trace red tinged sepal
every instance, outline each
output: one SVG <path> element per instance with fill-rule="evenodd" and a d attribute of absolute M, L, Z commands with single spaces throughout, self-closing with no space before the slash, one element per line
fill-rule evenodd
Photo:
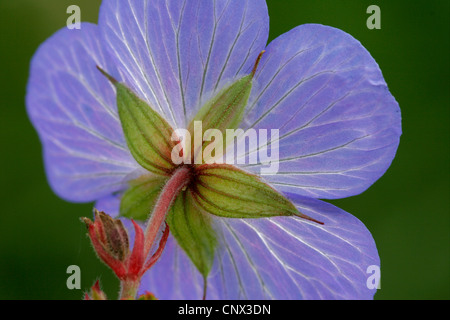
<path fill-rule="evenodd" d="M 133 250 L 128 260 L 128 271 L 130 276 L 134 275 L 138 278 L 142 277 L 146 271 L 150 269 L 157 261 L 161 255 L 163 251 L 169 235 L 169 228 L 166 224 L 163 234 L 159 242 L 159 246 L 155 252 L 150 258 L 146 260 L 146 256 L 148 255 L 145 251 L 145 238 L 144 233 L 140 226 L 134 221 L 132 221 L 135 229 L 135 242 Z"/>
<path fill-rule="evenodd" d="M 145 258 L 143 254 L 144 246 L 144 234 L 142 229 L 136 222 L 132 220 L 134 226 L 135 232 L 135 241 L 133 250 L 129 258 L 128 267 L 129 273 L 137 276 L 140 274 Z"/>
<path fill-rule="evenodd" d="M 169 227 L 166 222 L 165 227 L 165 229 L 159 243 L 159 246 L 155 252 L 145 264 L 143 268 L 143 273 L 144 273 L 152 267 L 158 260 L 162 254 L 165 246 L 167 242 L 169 235 Z"/>
<path fill-rule="evenodd" d="M 158 260 L 161 255 L 168 238 L 169 233 L 169 229 L 167 225 L 161 238 L 157 250 L 151 256 L 145 246 L 145 236 L 143 230 L 136 222 L 132 221 L 135 231 L 135 239 L 133 249 L 130 253 L 128 232 L 119 219 L 114 219 L 105 213 L 95 209 L 95 217 L 94 222 L 87 218 L 82 218 L 88 229 L 88 233 L 95 251 L 101 260 L 113 270 L 117 277 L 121 280 L 123 287 L 128 291 L 133 292 L 136 288 L 145 272 Z M 136 298 L 131 295 L 126 295 L 127 298 Z M 94 285 L 93 289 L 99 287 Z"/>
<path fill-rule="evenodd" d="M 155 296 L 155 295 L 151 293 L 146 291 L 144 295 L 139 296 L 138 300 L 158 300 Z"/>
<path fill-rule="evenodd" d="M 92 285 L 91 290 L 89 294 L 87 293 L 85 293 L 84 300 L 107 300 L 107 298 L 106 294 L 102 291 L 100 287 L 99 280 L 97 280 L 93 286 Z"/>

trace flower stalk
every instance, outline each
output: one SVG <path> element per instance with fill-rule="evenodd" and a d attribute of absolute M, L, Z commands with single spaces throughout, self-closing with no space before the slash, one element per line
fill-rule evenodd
<path fill-rule="evenodd" d="M 121 281 L 120 300 L 135 300 L 137 296 L 138 291 L 140 284 L 140 279 L 138 280 L 127 280 Z"/>
<path fill-rule="evenodd" d="M 148 221 L 145 236 L 145 246 L 144 250 L 148 253 L 153 245 L 158 232 L 165 220 L 168 212 L 181 190 L 189 184 L 191 175 L 190 167 L 183 166 L 176 169 L 175 170 L 161 192 L 153 211 Z"/>
<path fill-rule="evenodd" d="M 142 276 L 157 262 L 162 253 L 168 238 L 169 232 L 168 226 L 166 225 L 156 250 L 150 257 L 150 253 L 156 241 L 158 233 L 165 221 L 167 214 L 176 198 L 182 189 L 186 187 L 190 180 L 190 170 L 187 166 L 175 169 L 171 177 L 161 192 L 159 198 L 150 218 L 147 223 L 145 234 L 141 227 L 134 221 L 132 221 L 135 229 L 135 239 L 133 249 L 130 253 L 129 246 L 129 237 L 126 229 L 120 220 L 112 218 L 103 212 L 95 211 L 95 222 L 87 218 L 82 218 L 87 227 L 92 244 L 99 258 L 113 270 L 121 283 L 120 300 L 131 300 L 136 299 Z"/>

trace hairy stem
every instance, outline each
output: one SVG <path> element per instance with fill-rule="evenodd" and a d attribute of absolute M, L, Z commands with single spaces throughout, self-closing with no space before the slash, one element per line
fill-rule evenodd
<path fill-rule="evenodd" d="M 121 282 L 120 299 L 123 300 L 135 300 L 137 296 L 138 291 L 140 284 L 140 279 L 138 280 L 122 280 Z"/>
<path fill-rule="evenodd" d="M 144 249 L 147 257 L 154 243 L 161 226 L 165 221 L 165 219 L 173 203 L 180 192 L 190 181 L 191 174 L 189 167 L 180 167 L 175 170 L 161 192 L 158 200 L 147 224 L 147 227 L 145 233 L 145 238 Z"/>
<path fill-rule="evenodd" d="M 143 253 L 142 257 L 142 261 L 145 265 L 138 264 L 138 269 L 131 272 L 136 276 L 130 277 L 126 277 L 121 280 L 121 284 L 120 299 L 125 300 L 132 300 L 136 299 L 142 276 L 149 267 L 158 259 L 167 240 L 168 234 L 168 229 L 165 231 L 160 243 L 160 246 L 154 255 L 145 264 L 145 261 L 149 255 L 157 237 L 159 231 L 161 227 L 165 222 L 166 217 L 173 203 L 180 192 L 190 181 L 191 174 L 189 168 L 184 166 L 176 169 L 173 173 L 161 192 L 158 200 L 147 224 L 145 232 L 143 236 L 143 246 L 140 250 L 136 251 L 136 246 L 138 242 L 135 242 L 135 247 L 132 252 L 139 252 Z M 142 229 L 139 228 L 135 230 L 137 232 Z M 141 232 L 141 242 L 142 240 L 142 230 Z"/>

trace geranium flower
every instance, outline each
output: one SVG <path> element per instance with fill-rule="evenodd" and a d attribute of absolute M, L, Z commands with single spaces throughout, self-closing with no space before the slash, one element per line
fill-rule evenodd
<path fill-rule="evenodd" d="M 141 288 L 142 294 L 148 289 L 160 299 L 198 299 L 202 297 L 204 280 L 207 276 L 207 299 L 371 299 L 377 290 L 367 286 L 368 267 L 380 264 L 376 246 L 370 233 L 357 218 L 322 200 L 349 197 L 363 192 L 385 173 L 395 156 L 401 133 L 401 117 L 398 105 L 388 89 L 378 65 L 358 41 L 342 31 L 326 26 L 310 24 L 300 26 L 277 38 L 267 46 L 269 19 L 265 0 L 166 0 L 141 1 L 103 0 L 98 25 L 83 23 L 80 30 L 62 29 L 44 43 L 33 58 L 27 94 L 27 110 L 43 144 L 46 172 L 52 188 L 60 197 L 73 202 L 96 202 L 96 208 L 110 214 L 131 217 L 151 209 L 159 190 L 171 176 L 174 165 L 164 161 L 166 154 L 159 149 L 159 158 L 151 159 L 138 146 L 139 131 L 118 112 L 121 90 L 128 90 L 128 102 L 148 106 L 161 128 L 188 128 L 204 107 L 244 77 L 251 75 L 251 85 L 239 108 L 244 108 L 238 127 L 244 129 L 279 129 L 279 140 L 269 140 L 262 148 L 273 143 L 279 143 L 278 173 L 257 178 L 249 173 L 259 174 L 264 163 L 232 166 L 239 176 L 237 183 L 254 182 L 270 196 L 262 201 L 268 206 L 277 198 L 286 210 L 282 216 L 256 219 L 257 216 L 229 218 L 220 201 L 214 210 L 210 200 L 205 199 L 200 214 L 190 206 L 189 221 L 183 224 L 175 214 L 186 209 L 191 200 L 176 200 L 168 220 L 172 232 L 161 258 L 145 276 Z M 238 184 L 224 184 L 228 173 L 215 171 L 226 192 L 241 191 Z M 249 199 L 233 194 L 239 200 L 248 201 L 250 213 L 256 198 Z M 156 146 L 167 137 L 154 135 Z M 221 109 L 216 106 L 206 110 L 209 115 Z M 192 189 L 190 185 L 182 192 L 183 198 Z M 323 223 L 301 219 L 295 215 L 307 217 Z M 108 80 L 96 67 L 111 75 Z M 259 65 L 255 63 L 265 49 Z"/>

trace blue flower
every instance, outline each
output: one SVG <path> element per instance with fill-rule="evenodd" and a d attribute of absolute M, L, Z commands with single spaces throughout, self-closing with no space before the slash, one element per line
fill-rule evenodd
<path fill-rule="evenodd" d="M 233 219 L 210 216 L 218 241 L 213 265 L 208 277 L 208 299 L 371 299 L 377 290 L 367 286 L 368 267 L 381 265 L 372 235 L 356 217 L 319 199 L 338 199 L 360 194 L 384 174 L 395 156 L 401 133 L 401 118 L 399 106 L 389 91 L 377 64 L 361 44 L 349 35 L 335 28 L 312 24 L 302 25 L 280 36 L 268 45 L 269 18 L 265 0 L 152 0 L 103 0 L 98 25 L 83 23 L 80 30 L 62 29 L 41 45 L 33 59 L 26 100 L 28 113 L 41 138 L 47 175 L 52 188 L 60 197 L 73 202 L 97 202 L 95 207 L 110 214 L 118 214 L 121 195 L 130 188 L 129 182 L 146 172 L 133 157 L 127 144 L 117 109 L 115 88 L 95 67 L 100 66 L 154 108 L 174 128 L 186 128 L 203 105 L 229 84 L 250 73 L 259 54 L 266 49 L 254 78 L 241 129 L 279 129 L 279 172 L 261 177 L 265 182 L 282 193 L 304 214 L 324 223 L 323 225 L 293 217 L 278 217 L 259 219 Z M 202 297 L 204 279 L 171 235 L 161 259 L 145 276 L 141 290 L 151 290 L 159 299 L 197 299 Z M 246 164 L 238 166 L 247 172 L 259 174 L 264 164 Z"/>

